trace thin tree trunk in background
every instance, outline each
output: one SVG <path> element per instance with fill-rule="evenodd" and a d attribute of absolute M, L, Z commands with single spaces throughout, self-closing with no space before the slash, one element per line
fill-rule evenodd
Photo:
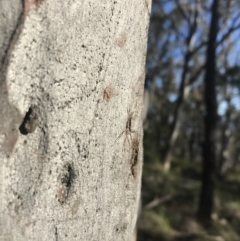
<path fill-rule="evenodd" d="M 184 59 L 183 72 L 182 70 L 180 85 L 178 93 L 178 97 L 176 101 L 176 104 L 173 116 L 173 121 L 171 125 L 170 132 L 170 136 L 169 143 L 167 147 L 166 152 L 163 163 L 163 171 L 168 172 L 170 168 L 173 155 L 173 149 L 176 141 L 179 134 L 179 130 L 180 126 L 178 122 L 179 116 L 181 109 L 182 104 L 184 100 L 185 89 L 189 87 L 185 87 L 186 81 L 186 77 L 188 72 L 188 68 L 189 62 L 193 53 L 194 42 L 193 38 L 195 34 L 197 29 L 198 14 L 199 8 L 198 3 L 197 1 L 195 12 L 195 16 L 194 21 L 190 27 L 189 25 L 189 32 L 188 36 L 186 40 L 187 46 L 187 50 L 185 54 Z"/>
<path fill-rule="evenodd" d="M 73 0 L 0 0 L 0 241 L 7 241 L 113 241 L 129 241 L 135 227 L 140 196 L 143 155 L 142 140 L 142 108 L 145 72 L 145 62 L 149 16 L 151 0 L 123 0 L 119 1 Z"/>
<path fill-rule="evenodd" d="M 170 169 L 173 156 L 173 149 L 176 141 L 179 135 L 180 129 L 180 124 L 178 120 L 175 124 L 174 122 L 174 128 L 172 134 L 171 132 L 171 137 L 169 143 L 169 144 L 164 161 L 163 170 L 167 173 Z M 177 117 L 176 117 L 177 119 L 179 118 Z M 178 110 L 179 112 L 179 109 Z"/>
<path fill-rule="evenodd" d="M 202 189 L 201 189 L 199 206 L 198 215 L 200 219 L 205 222 L 209 222 L 211 219 L 211 214 L 213 207 L 214 190 L 215 180 L 215 164 L 216 160 L 215 151 L 215 140 L 216 118 L 216 114 L 217 106 L 216 102 L 215 79 L 216 57 L 216 42 L 218 30 L 218 6 L 219 0 L 214 0 L 212 6 L 212 10 L 211 23 L 210 27 L 208 44 L 206 56 L 206 62 L 205 85 L 205 114 L 204 118 L 205 132 L 205 138 L 203 146 L 203 159 L 202 182 Z"/>
<path fill-rule="evenodd" d="M 228 124 L 229 126 L 230 117 L 231 113 L 230 112 L 230 108 L 228 108 L 225 115 L 226 119 L 221 127 L 221 150 L 220 150 L 218 166 L 217 171 L 220 176 L 224 165 L 224 164 L 227 160 L 228 159 L 225 154 L 226 154 L 226 150 L 228 152 L 229 135 L 228 135 L 227 131 L 229 127 Z M 230 106 L 230 101 L 228 101 L 228 106 Z"/>
<path fill-rule="evenodd" d="M 173 155 L 173 149 L 176 141 L 179 134 L 180 123 L 179 122 L 179 116 L 181 108 L 184 98 L 184 91 L 186 87 L 185 86 L 186 77 L 188 69 L 188 64 L 190 60 L 191 52 L 189 48 L 190 48 L 190 42 L 193 35 L 191 32 L 191 34 L 188 41 L 188 51 L 185 56 L 184 63 L 183 71 L 181 77 L 181 82 L 178 94 L 178 98 L 176 102 L 176 106 L 174 112 L 173 118 L 173 122 L 171 125 L 170 134 L 170 138 L 169 142 L 164 159 L 163 163 L 163 171 L 168 172 L 171 166 L 171 163 Z"/>

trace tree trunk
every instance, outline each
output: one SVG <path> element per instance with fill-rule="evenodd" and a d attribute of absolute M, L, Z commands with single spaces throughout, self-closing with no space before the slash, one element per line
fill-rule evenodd
<path fill-rule="evenodd" d="M 215 164 L 216 160 L 215 149 L 215 140 L 216 118 L 216 111 L 217 107 L 216 100 L 215 81 L 216 53 L 216 42 L 218 30 L 218 0 L 214 0 L 212 6 L 212 12 L 211 25 L 210 27 L 208 45 L 206 59 L 205 87 L 205 114 L 204 118 L 205 134 L 205 138 L 203 146 L 203 164 L 202 183 L 202 187 L 200 196 L 199 211 L 199 218 L 203 221 L 209 222 L 211 219 L 211 214 L 213 206 L 213 200 L 215 177 Z"/>
<path fill-rule="evenodd" d="M 45 240 L 67 241 L 80 240 L 98 241 L 129 240 L 135 225 L 140 194 L 142 163 L 142 125 L 141 116 L 145 74 L 144 70 L 149 16 L 151 5 L 150 0 L 97 1 L 93 0 L 78 1 L 52 0 L 24 0 L 24 6 L 20 0 L 2 0 L 0 4 L 0 70 L 1 74 L 0 85 L 0 214 L 0 240 L 8 241 Z"/>
<path fill-rule="evenodd" d="M 173 115 L 173 121 L 170 128 L 170 136 L 169 141 L 163 162 L 163 168 L 164 172 L 168 172 L 171 166 L 171 164 L 173 156 L 173 150 L 177 139 L 179 134 L 180 128 L 179 118 L 181 110 L 182 105 L 184 100 L 187 96 L 185 94 L 189 88 L 186 84 L 186 79 L 188 71 L 190 61 L 193 53 L 194 41 L 194 36 L 196 33 L 198 21 L 199 5 L 197 2 L 196 6 L 194 19 L 193 23 L 189 26 L 189 33 L 186 39 L 187 47 L 186 45 L 187 49 L 186 52 L 184 56 L 184 61 L 183 68 L 180 81 L 180 85 L 178 93 L 178 98 L 177 98 Z"/>

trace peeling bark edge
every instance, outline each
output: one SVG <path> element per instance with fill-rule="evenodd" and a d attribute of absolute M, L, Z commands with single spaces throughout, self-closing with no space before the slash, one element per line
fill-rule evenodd
<path fill-rule="evenodd" d="M 23 0 L 23 5 L 24 9 L 23 13 L 24 17 L 27 16 L 30 11 L 36 7 L 37 7 L 45 0 Z"/>
<path fill-rule="evenodd" d="M 2 74 L 3 79 L 0 80 L 1 81 L 0 83 L 6 82 L 5 81 L 5 75 L 7 71 L 8 67 L 8 63 L 11 57 L 11 54 L 17 41 L 18 41 L 20 35 L 22 31 L 24 19 L 24 5 L 22 1 L 22 11 L 18 19 L 17 24 L 11 36 L 4 56 L 1 64 L 1 68 L 0 71 Z"/>

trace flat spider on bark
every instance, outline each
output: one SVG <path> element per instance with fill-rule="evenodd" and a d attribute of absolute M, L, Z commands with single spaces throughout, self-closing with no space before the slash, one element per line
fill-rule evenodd
<path fill-rule="evenodd" d="M 125 128 L 120 134 L 117 138 L 115 142 L 125 133 L 124 146 L 125 146 L 126 139 L 128 141 L 129 147 L 131 147 L 132 139 L 132 134 L 136 133 L 136 131 L 132 130 L 132 121 L 134 112 L 130 112 L 129 108 L 128 111 L 128 115 L 126 124 Z M 130 141 L 129 139 L 130 137 Z"/>

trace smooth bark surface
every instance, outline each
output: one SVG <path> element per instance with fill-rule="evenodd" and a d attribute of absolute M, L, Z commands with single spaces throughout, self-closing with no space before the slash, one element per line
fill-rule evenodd
<path fill-rule="evenodd" d="M 0 5 L 0 56 L 1 60 L 0 99 L 0 220 L 0 240 L 8 241 L 45 240 L 67 241 L 71 240 L 108 241 L 129 240 L 133 232 L 136 220 L 140 193 L 142 165 L 142 126 L 141 115 L 145 73 L 144 71 L 149 15 L 151 4 L 148 0 L 97 1 L 93 0 L 77 1 L 53 0 L 49 1 L 25 0 L 23 7 L 21 1 L 11 0 L 1 0 Z"/>

